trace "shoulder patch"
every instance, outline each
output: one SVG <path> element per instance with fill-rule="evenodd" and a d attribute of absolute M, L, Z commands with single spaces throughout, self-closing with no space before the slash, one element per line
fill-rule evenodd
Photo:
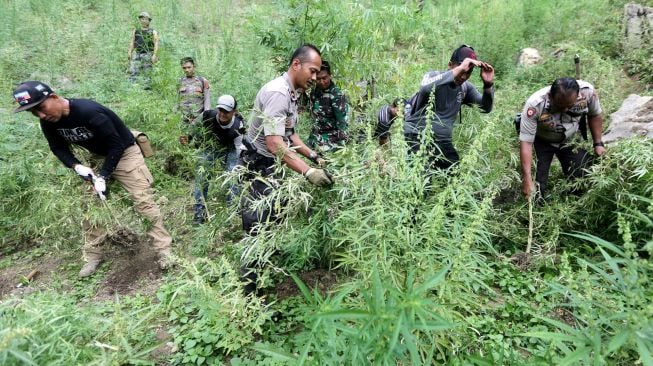
<path fill-rule="evenodd" d="M 532 118 L 536 113 L 536 109 L 532 107 L 529 107 L 526 114 L 528 118 Z"/>

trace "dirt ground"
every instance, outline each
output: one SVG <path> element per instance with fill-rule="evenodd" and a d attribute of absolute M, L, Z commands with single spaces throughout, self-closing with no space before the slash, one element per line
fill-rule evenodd
<path fill-rule="evenodd" d="M 299 277 L 309 289 L 317 288 L 321 294 L 325 294 L 337 285 L 338 279 L 336 274 L 325 269 L 316 269 L 311 271 L 301 273 Z M 292 277 L 289 276 L 284 279 L 284 281 L 276 286 L 275 291 L 277 298 L 281 300 L 294 296 L 300 296 L 301 293 Z"/>
<path fill-rule="evenodd" d="M 110 236 L 104 252 L 106 261 L 110 266 L 107 274 L 102 278 L 95 300 L 111 300 L 117 295 L 131 295 L 136 294 L 153 295 L 161 281 L 161 273 L 157 263 L 157 254 L 149 244 L 149 238 L 137 234 L 127 229 L 121 229 Z"/>
<path fill-rule="evenodd" d="M 11 294 L 19 294 L 45 288 L 50 284 L 53 278 L 59 274 L 59 267 L 65 262 L 64 258 L 49 257 L 51 258 L 37 258 L 27 261 L 23 260 L 1 270 L 0 271 L 0 300 Z M 24 278 L 36 269 L 35 274 L 29 282 Z"/>
<path fill-rule="evenodd" d="M 124 229 L 111 234 L 104 245 L 105 261 L 100 267 L 98 273 L 91 278 L 101 276 L 97 292 L 94 298 L 95 301 L 113 300 L 116 295 L 126 295 L 141 294 L 146 296 L 153 295 L 161 282 L 161 272 L 157 264 L 157 255 L 149 244 L 149 238 Z M 77 271 L 82 267 L 81 252 L 44 255 L 40 257 L 20 257 L 22 251 L 12 253 L 12 257 L 16 258 L 13 263 L 0 270 L 0 300 L 10 295 L 19 295 L 45 289 L 59 288 L 63 291 L 71 291 L 75 281 L 88 281 L 77 277 Z M 25 277 L 34 270 L 38 271 L 30 281 L 26 281 Z"/>

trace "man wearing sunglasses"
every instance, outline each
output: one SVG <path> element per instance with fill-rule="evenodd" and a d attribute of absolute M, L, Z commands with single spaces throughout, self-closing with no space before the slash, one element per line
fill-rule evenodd
<path fill-rule="evenodd" d="M 568 179 L 574 179 L 582 176 L 584 169 L 592 159 L 586 150 L 578 146 L 578 134 L 581 118 L 586 114 L 594 145 L 594 153 L 599 156 L 604 154 L 606 150 L 602 141 L 602 128 L 603 118 L 599 98 L 591 84 L 581 80 L 565 77 L 556 79 L 551 85 L 541 89 L 533 94 L 527 101 L 524 107 L 519 128 L 520 154 L 522 177 L 522 192 L 527 198 L 536 191 L 531 174 L 532 153 L 534 148 L 537 159 L 536 174 L 535 180 L 538 184 L 540 195 L 546 191 L 550 166 L 554 155 L 559 159 L 563 172 Z"/>
<path fill-rule="evenodd" d="M 432 130 L 431 140 L 426 149 L 430 162 L 430 169 L 447 169 L 459 161 L 459 156 L 453 144 L 452 137 L 453 126 L 463 104 L 470 106 L 475 105 L 479 106 L 482 112 L 488 113 L 492 110 L 494 90 L 494 68 L 489 64 L 477 59 L 477 55 L 473 48 L 463 44 L 453 52 L 446 71 L 432 71 L 425 74 L 421 82 L 419 90 L 410 100 L 410 115 L 405 115 L 404 133 L 411 152 L 415 153 L 419 151 L 423 135 L 428 125 Z M 483 92 L 481 93 L 468 81 L 475 67 L 480 68 L 480 76 L 483 82 Z"/>
<path fill-rule="evenodd" d="M 129 192 L 137 211 L 152 223 L 148 234 L 159 257 L 158 264 L 162 270 L 171 265 L 170 256 L 172 238 L 163 225 L 163 217 L 153 197 L 152 190 L 153 177 L 145 164 L 142 154 L 131 132 L 114 112 L 99 103 L 86 99 L 67 99 L 55 94 L 49 86 L 39 81 L 26 81 L 18 86 L 13 92 L 13 97 L 19 105 L 14 112 L 28 111 L 40 119 L 40 126 L 52 152 L 66 166 L 72 169 L 85 180 L 92 183 L 94 191 L 101 200 L 106 200 L 107 188 L 110 178 L 117 181 Z M 84 220 L 82 224 L 85 243 L 83 247 L 83 252 L 86 263 L 79 273 L 79 277 L 87 277 L 94 273 L 103 258 L 101 246 L 107 237 L 105 230 Z M 100 165 L 100 159 L 91 158 L 92 162 L 98 161 L 98 170 L 82 163 L 71 151 L 71 145 L 76 145 L 103 159 Z"/>

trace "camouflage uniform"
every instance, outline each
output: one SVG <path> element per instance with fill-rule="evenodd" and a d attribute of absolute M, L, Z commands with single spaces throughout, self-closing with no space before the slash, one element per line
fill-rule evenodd
<path fill-rule="evenodd" d="M 179 108 L 182 114 L 184 123 L 192 123 L 203 111 L 210 109 L 210 102 L 209 85 L 205 78 L 197 76 L 189 77 L 183 76 L 179 81 L 179 87 L 178 94 L 180 102 L 179 103 Z"/>
<path fill-rule="evenodd" d="M 540 192 L 544 193 L 547 186 L 550 166 L 554 155 L 558 157 L 565 175 L 570 179 L 578 178 L 584 175 L 583 169 L 591 163 L 591 157 L 587 151 L 573 143 L 576 133 L 579 129 L 579 122 L 583 114 L 592 117 L 602 113 L 600 103 L 593 86 L 589 83 L 581 80 L 577 80 L 580 88 L 577 101 L 566 113 L 555 113 L 551 111 L 550 98 L 550 86 L 541 89 L 532 95 L 525 104 L 521 117 L 519 140 L 533 143 L 537 159 L 536 174 L 536 181 L 539 185 Z"/>
<path fill-rule="evenodd" d="M 135 81 L 137 76 L 148 72 L 152 67 L 152 59 L 154 48 L 154 36 L 155 30 L 150 28 L 146 29 L 136 29 L 134 33 L 134 50 L 131 57 L 130 64 L 130 80 Z"/>
<path fill-rule="evenodd" d="M 308 140 L 308 145 L 323 151 L 328 151 L 343 145 L 347 139 L 348 117 L 349 107 L 346 97 L 340 89 L 332 82 L 326 90 L 316 88 L 311 95 L 311 115 L 314 122 L 312 130 Z"/>

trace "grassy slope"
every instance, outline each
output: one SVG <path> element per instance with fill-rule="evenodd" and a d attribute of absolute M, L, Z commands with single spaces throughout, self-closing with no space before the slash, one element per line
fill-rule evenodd
<path fill-rule="evenodd" d="M 153 359 L 148 349 L 157 343 L 152 328 L 164 322 L 178 348 L 178 362 L 205 362 L 235 356 L 242 362 L 261 362 L 265 357 L 247 350 L 257 339 L 265 342 L 269 350 L 307 351 L 321 363 L 350 362 L 356 357 L 379 362 L 384 357 L 408 362 L 414 357 L 453 362 L 472 362 L 465 355 L 480 354 L 490 363 L 559 362 L 567 353 L 627 364 L 637 358 L 637 338 L 631 335 L 620 349 L 606 350 L 605 344 L 621 328 L 603 323 L 604 315 L 630 308 L 629 318 L 650 318 L 651 313 L 640 307 L 650 291 L 644 284 L 620 283 L 621 291 L 611 292 L 583 261 L 601 261 L 596 246 L 561 233 L 587 230 L 621 243 L 623 232 L 632 229 L 636 246 L 650 233 L 631 218 L 615 215 L 620 203 L 635 209 L 646 205 L 624 198 L 624 191 L 650 196 L 650 173 L 631 177 L 651 156 L 648 145 L 625 146 L 599 167 L 594 190 L 581 200 L 557 199 L 534 212 L 536 261 L 528 272 L 517 271 L 505 257 L 525 247 L 528 209 L 517 198 L 516 145 L 509 117 L 520 110 L 526 97 L 556 76 L 572 74 L 571 54 L 581 53 L 585 75 L 598 88 L 606 115 L 616 109 L 624 96 L 638 88 L 621 74 L 618 43 L 621 2 L 510 1 L 438 1 L 416 15 L 414 4 L 294 2 L 253 4 L 238 1 L 118 2 L 4 2 L 0 22 L 9 26 L 0 29 L 0 88 L 8 94 L 12 84 L 28 78 L 42 79 L 66 96 L 91 97 L 115 109 L 129 125 L 148 132 L 159 153 L 148 164 L 157 179 L 157 192 L 183 262 L 178 270 L 164 279 L 157 296 L 124 296 L 112 301 L 96 301 L 104 280 L 79 281 L 75 279 L 81 209 L 80 182 L 50 154 L 31 115 L 12 115 L 9 97 L 0 109 L 1 192 L 2 212 L 0 269 L 43 262 L 43 258 L 63 258 L 56 265 L 61 274 L 46 285 L 53 289 L 0 304 L 0 361 L 33 360 L 38 364 L 108 363 Z M 318 265 L 340 265 L 354 290 L 323 300 L 316 295 L 283 301 L 276 305 L 290 315 L 280 324 L 263 323 L 271 314 L 240 296 L 236 271 L 242 246 L 233 244 L 240 238 L 238 225 L 221 199 L 222 189 L 217 189 L 210 207 L 216 215 L 210 225 L 195 229 L 189 225 L 190 182 L 166 171 L 171 155 L 182 171 L 192 171 L 192 153 L 177 146 L 178 118 L 173 109 L 179 57 L 191 55 L 197 59 L 200 73 L 212 82 L 214 99 L 223 92 L 235 95 L 246 112 L 259 86 L 274 76 L 300 38 L 325 47 L 325 58 L 336 61 L 337 79 L 355 102 L 360 92 L 353 83 L 374 75 L 380 97 L 369 102 L 366 112 L 356 112 L 371 124 L 377 107 L 394 96 L 411 94 L 424 71 L 445 67 L 451 48 L 467 42 L 497 68 L 497 104 L 490 116 L 467 110 L 455 137 L 463 158 L 458 177 L 436 179 L 437 193 L 423 200 L 418 172 L 402 162 L 403 148 L 398 137 L 384 154 L 384 171 L 377 173 L 378 153 L 370 142 L 336 157 L 340 185 L 334 192 L 318 192 L 297 178 L 288 180 L 287 191 L 301 189 L 313 213 L 307 217 L 301 204 L 290 207 L 296 214 L 286 230 L 253 242 L 264 259 L 278 247 L 284 255 L 272 263 L 289 270 L 310 269 Z M 162 52 L 151 93 L 131 86 L 124 78 L 126 47 L 134 15 L 145 8 L 154 16 L 152 26 L 162 34 Z M 520 47 L 537 46 L 546 56 L 558 48 L 566 51 L 562 58 L 528 70 L 517 69 L 513 62 Z M 422 311 L 442 317 L 429 320 L 457 324 L 455 330 L 445 332 L 423 329 L 409 321 Z M 449 268 L 447 282 L 432 281 L 433 291 L 410 289 L 408 268 L 420 283 L 442 268 Z M 321 314 L 331 309 L 368 314 L 343 324 L 329 317 L 321 323 L 302 314 Z M 111 202 L 123 225 L 137 225 L 124 195 L 118 193 Z M 385 336 L 400 328 L 398 315 L 405 316 L 400 340 L 415 337 L 416 353 Z M 563 319 L 566 313 L 584 336 L 536 317 Z M 561 331 L 575 340 L 521 334 L 528 331 Z M 629 261 L 635 277 L 651 273 L 647 263 Z M 92 209 L 90 215 L 97 220 L 111 220 L 104 210 Z M 353 174 L 365 160 L 374 160 L 371 170 Z M 266 272 L 264 281 L 280 281 L 280 275 Z M 582 353 L 585 337 L 596 352 Z M 314 330 L 294 338 L 300 327 Z M 602 308 L 591 300 L 610 299 Z M 633 161 L 632 151 L 648 150 Z M 420 213 L 411 227 L 413 207 Z M 355 335 L 341 330 L 346 326 L 356 329 Z M 559 167 L 551 179 L 560 179 Z M 375 346 L 369 339 L 384 339 Z M 424 300 L 417 306 L 409 298 Z"/>

